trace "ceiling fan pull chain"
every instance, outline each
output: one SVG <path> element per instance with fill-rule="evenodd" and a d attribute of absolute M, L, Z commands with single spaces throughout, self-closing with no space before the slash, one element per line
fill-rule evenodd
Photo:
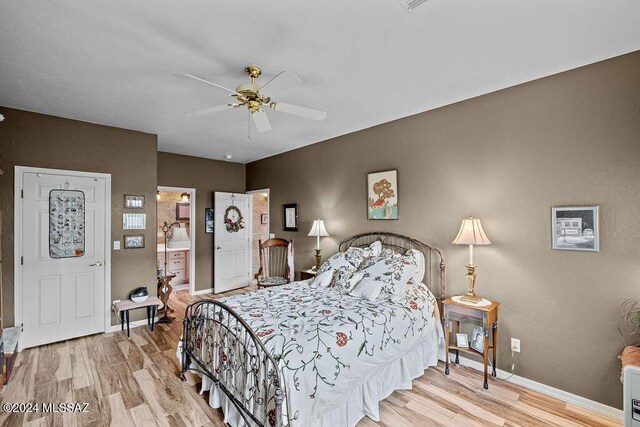
<path fill-rule="evenodd" d="M 247 120 L 248 126 L 248 136 L 247 141 L 250 142 L 251 140 L 251 132 L 250 134 L 251 128 L 251 112 L 250 110 L 246 110 L 248 111 L 248 122 Z"/>

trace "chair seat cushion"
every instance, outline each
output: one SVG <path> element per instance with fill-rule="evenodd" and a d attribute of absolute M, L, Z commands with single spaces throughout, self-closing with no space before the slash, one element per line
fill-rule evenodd
<path fill-rule="evenodd" d="M 270 286 L 283 285 L 287 283 L 287 282 L 286 278 L 282 277 L 265 277 L 259 279 L 259 284 L 265 286 Z"/>

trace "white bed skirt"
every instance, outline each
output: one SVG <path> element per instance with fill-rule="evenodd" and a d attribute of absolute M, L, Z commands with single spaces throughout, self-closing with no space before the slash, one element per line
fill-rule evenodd
<path fill-rule="evenodd" d="M 341 427 L 354 426 L 365 416 L 379 422 L 379 402 L 390 396 L 396 389 L 412 389 L 412 380 L 423 375 L 426 368 L 437 365 L 438 359 L 444 360 L 444 344 L 441 332 L 437 330 L 436 337 L 430 337 L 399 358 L 393 360 L 383 367 L 374 371 L 371 377 L 364 379 L 364 382 L 351 390 L 347 401 L 336 407 L 323 409 L 321 418 L 315 420 L 309 427 Z M 210 391 L 209 405 L 214 408 L 222 408 L 224 413 L 224 421 L 233 427 L 242 427 L 246 425 L 238 410 L 216 386 L 212 388 L 213 382 L 204 376 L 201 392 Z"/>

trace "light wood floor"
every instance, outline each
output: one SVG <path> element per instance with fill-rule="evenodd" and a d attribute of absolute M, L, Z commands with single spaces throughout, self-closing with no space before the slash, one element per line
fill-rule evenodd
<path fill-rule="evenodd" d="M 14 402 L 89 402 L 88 412 L 75 414 L 9 413 L 0 412 L 0 423 L 4 426 L 34 425 L 64 426 L 68 425 L 211 426 L 223 426 L 221 411 L 209 408 L 206 396 L 198 395 L 199 379 L 192 374 L 184 384 L 177 376 L 179 368 L 175 353 L 176 344 L 181 334 L 181 315 L 189 302 L 213 296 L 189 297 L 187 291 L 179 291 L 170 304 L 179 318 L 170 325 L 159 325 L 154 333 L 147 327 L 132 328 L 130 339 L 122 332 L 95 335 L 25 350 L 18 356 L 12 380 L 1 393 L 1 403 Z M 489 391 L 483 391 L 481 375 L 476 371 L 463 367 L 453 367 L 450 377 L 444 377 L 442 366 L 437 366 L 414 381 L 412 390 L 395 392 L 380 404 L 381 420 L 377 423 L 365 417 L 358 426 L 426 426 L 437 425 L 474 426 L 478 425 L 531 426 L 547 425 L 580 426 L 621 425 L 616 421 L 504 381 L 491 381 Z"/>

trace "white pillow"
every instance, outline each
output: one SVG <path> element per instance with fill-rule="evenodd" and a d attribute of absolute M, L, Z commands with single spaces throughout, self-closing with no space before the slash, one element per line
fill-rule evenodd
<path fill-rule="evenodd" d="M 410 249 L 405 252 L 405 257 L 414 259 L 417 267 L 416 270 L 410 279 L 410 283 L 417 284 L 422 282 L 426 269 L 426 264 L 424 255 L 421 251 L 414 249 Z"/>
<path fill-rule="evenodd" d="M 313 286 L 323 287 L 327 287 L 331 284 L 335 270 L 334 269 L 330 269 L 330 270 L 317 274 L 312 283 Z"/>
<path fill-rule="evenodd" d="M 350 293 L 350 295 L 358 297 L 371 301 L 376 299 L 380 294 L 385 283 L 381 281 L 370 282 L 366 282 L 361 280 Z"/>
<path fill-rule="evenodd" d="M 355 272 L 350 275 L 341 283 L 337 284 L 344 293 L 348 293 L 352 291 L 357 284 L 363 279 L 364 275 L 362 272 Z"/>
<path fill-rule="evenodd" d="M 362 280 L 363 286 L 370 284 L 372 285 L 377 282 L 383 282 L 381 293 L 400 296 L 404 294 L 409 279 L 413 276 L 417 267 L 410 259 L 398 254 L 393 254 L 393 256 L 381 257 L 367 261 L 360 271 L 364 276 Z"/>
<path fill-rule="evenodd" d="M 372 252 L 372 256 L 375 257 L 381 256 L 380 255 L 382 251 L 382 244 L 380 241 L 376 241 L 370 245 L 369 248 Z"/>

